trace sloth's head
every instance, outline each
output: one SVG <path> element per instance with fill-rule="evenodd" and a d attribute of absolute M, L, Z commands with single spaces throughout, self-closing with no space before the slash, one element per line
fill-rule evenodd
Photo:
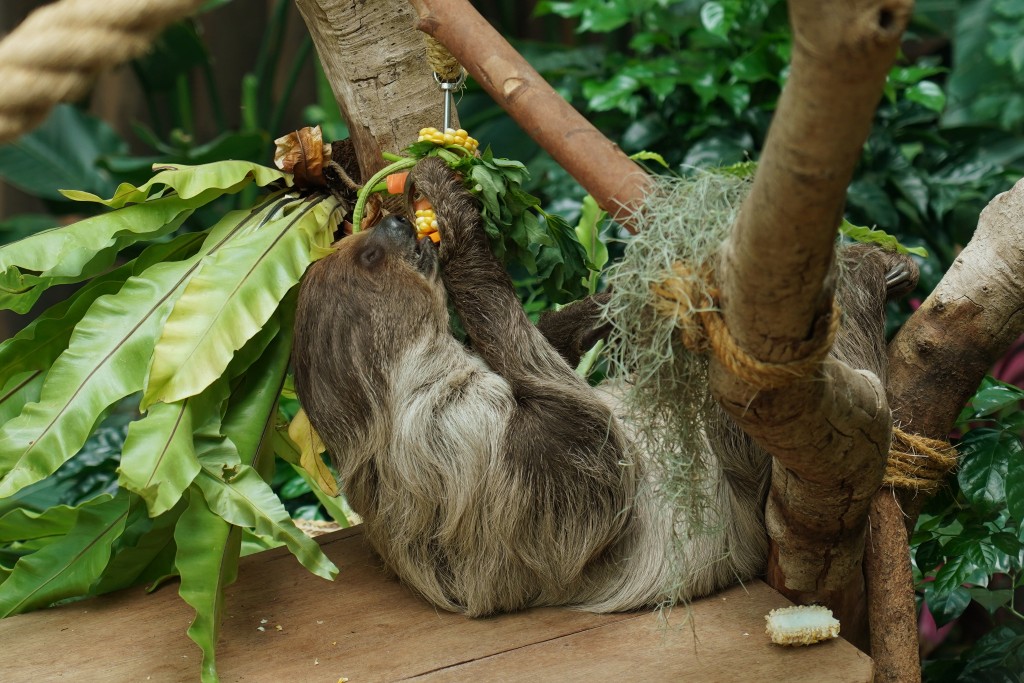
<path fill-rule="evenodd" d="M 399 216 L 387 216 L 375 228 L 342 239 L 336 252 L 314 264 L 304 278 L 298 311 L 301 318 L 319 321 L 322 334 L 329 328 L 338 352 L 344 353 L 359 349 L 375 348 L 384 351 L 416 335 L 448 331 L 448 317 L 444 287 L 439 274 L 437 249 L 427 238 L 417 241 L 414 228 L 408 220 Z"/>
<path fill-rule="evenodd" d="M 296 384 L 302 401 L 311 415 L 320 416 L 313 424 L 328 443 L 339 444 L 343 438 L 358 440 L 375 412 L 385 411 L 387 376 L 400 365 L 404 350 L 426 338 L 448 333 L 449 320 L 444 286 L 439 275 L 437 250 L 428 238 L 417 243 L 414 229 L 407 219 L 391 216 L 374 228 L 343 239 L 335 252 L 315 263 L 303 278 L 296 314 L 293 360 Z M 346 419 L 331 420 L 324 417 L 337 413 Z"/>

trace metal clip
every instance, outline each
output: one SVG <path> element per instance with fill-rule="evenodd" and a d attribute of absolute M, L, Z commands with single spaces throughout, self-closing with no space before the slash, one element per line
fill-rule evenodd
<path fill-rule="evenodd" d="M 467 73 L 463 70 L 459 77 L 454 81 L 442 80 L 438 73 L 434 72 L 434 79 L 439 85 L 444 95 L 443 127 L 441 131 L 446 131 L 452 127 L 452 114 L 455 108 L 453 92 L 461 89 L 465 82 Z"/>

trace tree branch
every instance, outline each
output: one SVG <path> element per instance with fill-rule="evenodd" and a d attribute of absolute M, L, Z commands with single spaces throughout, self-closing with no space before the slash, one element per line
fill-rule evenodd
<path fill-rule="evenodd" d="M 889 395 L 895 419 L 908 431 L 945 440 L 963 406 L 994 363 L 1024 331 L 1024 180 L 992 200 L 982 213 L 973 238 L 922 306 L 909 318 L 889 346 Z M 876 660 L 876 676 L 879 681 L 907 681 L 912 673 L 919 679 L 917 655 L 917 626 L 907 533 L 914 528 L 918 512 L 928 496 L 922 492 L 894 491 L 887 486 L 876 494 L 871 511 L 872 541 L 867 548 L 866 561 L 872 630 L 872 652 Z"/>
<path fill-rule="evenodd" d="M 414 13 L 405 0 L 376 0 L 367 3 L 348 0 L 295 0 L 309 30 L 329 81 L 350 131 L 362 177 L 367 178 L 385 165 L 380 153 L 385 151 L 394 153 L 416 141 L 419 129 L 428 125 L 441 126 L 443 98 L 427 64 L 421 35 L 414 27 Z"/>
<path fill-rule="evenodd" d="M 418 28 L 442 42 L 468 72 L 515 121 L 592 195 L 600 206 L 614 216 L 625 219 L 624 209 L 636 208 L 641 204 L 648 181 L 645 172 L 560 96 L 466 0 L 409 0 L 419 14 Z"/>
<path fill-rule="evenodd" d="M 723 316 L 736 341 L 753 356 L 766 362 L 787 363 L 811 355 L 831 314 L 833 252 L 836 230 L 844 209 L 846 189 L 870 128 L 885 77 L 896 55 L 912 3 L 902 0 L 817 3 L 813 0 L 789 0 L 790 18 L 794 33 L 791 72 L 774 117 L 751 192 L 723 249 L 719 273 Z M 879 378 L 827 360 L 815 378 L 764 392 L 730 377 L 722 367 L 712 369 L 712 390 L 741 426 L 776 458 L 766 521 L 773 544 L 768 573 L 769 583 L 798 602 L 823 601 L 839 613 L 845 635 L 864 644 L 862 556 L 868 506 L 881 481 L 892 422 Z"/>

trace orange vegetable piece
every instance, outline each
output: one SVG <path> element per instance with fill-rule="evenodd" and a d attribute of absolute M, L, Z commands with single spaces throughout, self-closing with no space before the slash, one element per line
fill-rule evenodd
<path fill-rule="evenodd" d="M 400 194 L 404 192 L 405 185 L 409 172 L 405 170 L 405 172 L 394 173 L 387 176 L 386 181 L 387 192 L 390 194 Z"/>

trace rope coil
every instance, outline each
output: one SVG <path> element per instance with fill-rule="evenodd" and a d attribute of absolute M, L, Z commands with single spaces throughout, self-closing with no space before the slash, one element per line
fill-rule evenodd
<path fill-rule="evenodd" d="M 142 55 L 161 31 L 168 25 L 189 15 L 203 4 L 203 0 L 107 0 L 99 4 L 93 0 L 61 0 L 37 9 L 0 42 L 0 143 L 10 141 L 38 125 L 57 102 L 78 100 L 87 93 L 97 75 L 108 68 Z"/>
<path fill-rule="evenodd" d="M 464 69 L 459 62 L 441 42 L 428 34 L 424 33 L 424 41 L 426 46 L 427 60 L 431 68 L 441 81 L 457 81 L 464 76 Z"/>
<path fill-rule="evenodd" d="M 714 282 L 714 274 L 710 267 L 704 267 L 699 274 L 680 262 L 673 265 L 674 275 L 650 287 L 655 297 L 655 308 L 660 315 L 676 319 L 684 346 L 693 353 L 700 354 L 710 351 L 721 364 L 733 375 L 759 390 L 780 388 L 798 380 L 809 378 L 817 372 L 820 362 L 827 357 L 839 328 L 841 312 L 834 300 L 830 310 L 825 316 L 819 316 L 814 333 L 797 351 L 800 357 L 792 361 L 781 363 L 763 361 L 752 356 L 738 344 L 726 325 L 719 307 L 720 293 Z"/>
<path fill-rule="evenodd" d="M 957 456 L 955 448 L 948 442 L 905 432 L 898 427 L 894 427 L 887 466 L 883 484 L 896 488 L 931 493 L 938 489 L 944 479 L 957 465 Z"/>

